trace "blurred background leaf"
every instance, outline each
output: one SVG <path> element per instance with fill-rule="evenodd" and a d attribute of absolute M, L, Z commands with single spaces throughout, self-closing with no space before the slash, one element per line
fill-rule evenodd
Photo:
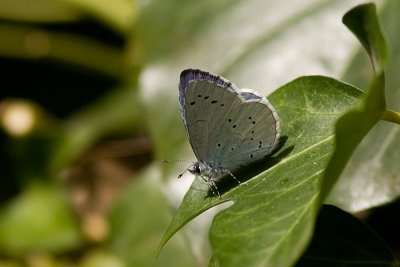
<path fill-rule="evenodd" d="M 156 259 L 156 249 L 164 230 L 171 219 L 168 205 L 165 201 L 160 186 L 160 175 L 158 163 L 147 169 L 137 177 L 135 183 L 131 183 L 117 199 L 113 208 L 110 213 L 110 224 L 111 228 L 110 245 L 113 251 L 123 259 L 127 266 L 176 266 L 177 262 L 182 266 L 192 266 L 196 265 L 190 247 L 186 246 L 181 235 L 174 239 L 170 247 L 165 251 Z M 197 265 L 204 266 L 204 262 Z"/>
<path fill-rule="evenodd" d="M 78 247 L 81 242 L 79 227 L 75 219 L 70 206 L 67 200 L 65 192 L 60 191 L 60 188 L 47 184 L 30 184 L 26 188 L 20 195 L 1 210 L 0 219 L 0 249 L 4 254 L 20 257 L 32 252 L 39 251 L 46 251 L 54 253 L 59 253 L 63 251 Z"/>

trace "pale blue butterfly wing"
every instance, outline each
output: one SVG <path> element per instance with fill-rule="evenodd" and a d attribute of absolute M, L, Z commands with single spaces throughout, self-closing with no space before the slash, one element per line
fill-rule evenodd
<path fill-rule="evenodd" d="M 218 168 L 232 172 L 264 157 L 271 153 L 278 143 L 279 135 L 279 119 L 275 110 L 267 100 L 251 90 L 241 90 L 224 78 L 199 70 L 188 69 L 182 72 L 179 87 L 179 99 L 182 116 L 191 146 L 199 162 L 211 168 Z M 207 177 L 216 181 L 219 177 Z"/>

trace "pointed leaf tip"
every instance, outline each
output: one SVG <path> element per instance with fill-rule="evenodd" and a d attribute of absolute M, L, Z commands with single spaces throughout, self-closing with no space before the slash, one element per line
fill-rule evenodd
<path fill-rule="evenodd" d="M 358 39 L 366 50 L 370 58 L 375 72 L 377 73 L 382 72 L 387 59 L 388 55 L 387 43 L 386 43 L 381 24 L 376 12 L 376 8 L 375 4 L 370 3 L 357 6 L 346 13 L 343 18 L 343 22 L 353 33 Z"/>

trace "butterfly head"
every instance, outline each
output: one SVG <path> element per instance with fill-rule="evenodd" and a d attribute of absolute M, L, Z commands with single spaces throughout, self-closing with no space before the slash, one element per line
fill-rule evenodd
<path fill-rule="evenodd" d="M 195 163 L 188 168 L 188 171 L 193 174 L 196 175 L 200 175 L 202 171 L 199 162 L 197 162 Z"/>

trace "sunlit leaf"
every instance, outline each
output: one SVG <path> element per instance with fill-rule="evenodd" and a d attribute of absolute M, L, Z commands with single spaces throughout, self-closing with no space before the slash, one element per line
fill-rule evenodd
<path fill-rule="evenodd" d="M 387 59 L 386 43 L 381 32 L 380 23 L 377 17 L 375 5 L 371 4 L 365 4 L 354 8 L 345 15 L 343 21 L 358 38 L 368 52 L 376 74 L 371 80 L 371 84 L 362 101 L 358 107 L 344 115 L 338 122 L 336 128 L 336 148 L 331 160 L 326 170 L 321 195 L 323 201 L 340 175 L 355 149 L 361 141 L 378 121 L 382 118 L 386 110 L 384 65 Z"/>
<path fill-rule="evenodd" d="M 355 151 L 328 199 L 329 203 L 333 203 L 347 210 L 357 211 L 384 203 L 399 197 L 400 174 L 398 171 L 398 162 L 400 162 L 400 154 L 398 153 L 400 145 L 400 126 L 383 121 L 377 123 L 365 137 Z M 400 1 L 388 1 L 384 9 L 380 11 L 382 21 L 389 43 L 391 50 L 391 56 L 388 61 L 385 71 L 387 79 L 385 88 L 387 105 L 388 108 L 399 109 L 400 96 L 399 95 L 399 86 L 400 82 L 398 73 L 400 58 L 400 39 L 398 33 L 400 29 L 400 18 L 397 13 L 400 8 Z M 357 56 L 348 69 L 343 79 L 366 89 L 373 74 L 364 50 L 359 52 Z"/>
<path fill-rule="evenodd" d="M 246 174 L 250 177 L 245 186 L 235 186 L 219 198 L 211 195 L 201 178 L 196 180 L 186 195 L 177 214 L 171 223 L 163 240 L 162 245 L 187 222 L 211 207 L 233 199 L 234 204 L 216 215 L 211 228 L 211 241 L 214 251 L 214 258 L 223 266 L 256 266 L 260 265 L 283 266 L 290 266 L 302 253 L 312 232 L 312 228 L 319 206 L 317 199 L 320 179 L 334 149 L 334 129 L 335 121 L 358 102 L 361 92 L 353 87 L 329 78 L 318 76 L 311 76 L 297 79 L 274 92 L 269 98 L 280 116 L 282 125 L 282 147 L 270 160 Z"/>

